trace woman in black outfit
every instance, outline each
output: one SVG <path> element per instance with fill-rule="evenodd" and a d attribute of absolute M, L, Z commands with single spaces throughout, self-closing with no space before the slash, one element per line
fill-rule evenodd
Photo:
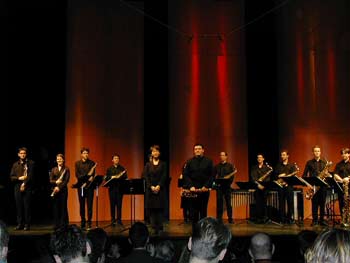
<path fill-rule="evenodd" d="M 150 217 L 151 225 L 154 230 L 155 234 L 159 234 L 159 232 L 163 230 L 163 211 L 165 204 L 166 192 L 165 185 L 167 174 L 166 163 L 159 159 L 160 155 L 160 147 L 157 145 L 153 145 L 150 149 L 152 158 L 144 167 L 143 175 L 145 179 L 146 184 L 145 205 L 149 212 Z"/>

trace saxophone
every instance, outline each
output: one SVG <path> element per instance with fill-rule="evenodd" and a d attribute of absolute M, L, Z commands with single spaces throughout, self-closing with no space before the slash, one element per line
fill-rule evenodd
<path fill-rule="evenodd" d="M 254 182 L 256 183 L 258 188 L 261 190 L 262 190 L 266 187 L 262 185 L 261 182 L 262 182 L 270 175 L 273 170 L 273 168 L 266 163 L 266 165 L 270 170 L 268 171 L 263 175 L 256 181 Z"/>
<path fill-rule="evenodd" d="M 56 193 L 55 188 L 57 186 L 59 186 L 62 182 L 64 175 L 66 171 L 66 169 L 64 169 L 64 170 L 59 178 L 56 182 L 56 185 L 53 190 L 50 196 L 53 197 L 54 197 Z"/>
<path fill-rule="evenodd" d="M 350 203 L 349 188 L 349 180 L 344 180 L 343 182 L 344 200 L 344 206 L 342 210 L 342 226 L 347 227 L 349 227 L 350 223 Z"/>
<path fill-rule="evenodd" d="M 278 179 L 273 182 L 278 185 L 280 188 L 284 188 L 284 187 L 288 186 L 287 181 L 286 183 L 284 179 L 283 181 L 283 178 L 290 177 L 294 176 L 295 175 L 299 172 L 299 169 L 297 165 L 295 163 L 294 165 L 296 169 L 297 170 L 289 174 L 282 176 L 278 177 Z"/>
<path fill-rule="evenodd" d="M 329 185 L 326 181 L 327 178 L 333 176 L 329 173 L 328 169 L 332 164 L 332 162 L 330 161 L 326 161 L 326 164 L 324 168 L 319 174 L 317 177 L 317 178 L 323 182 L 329 187 Z M 311 200 L 316 193 L 320 188 L 320 186 L 311 186 L 311 188 L 308 184 L 308 187 L 306 195 L 306 199 Z"/>

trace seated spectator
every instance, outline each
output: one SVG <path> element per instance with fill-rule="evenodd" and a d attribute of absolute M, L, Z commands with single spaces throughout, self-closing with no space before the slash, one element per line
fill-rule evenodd
<path fill-rule="evenodd" d="M 255 234 L 251 237 L 250 244 L 248 251 L 254 263 L 255 262 L 272 262 L 272 257 L 274 253 L 275 248 L 273 244 L 269 235 L 265 233 L 260 232 Z"/>
<path fill-rule="evenodd" d="M 89 261 L 88 255 L 91 253 L 91 248 L 84 234 L 80 228 L 75 225 L 69 225 L 55 231 L 51 236 L 50 245 L 51 250 L 56 263 L 77 263 L 75 262 L 84 263 L 88 263 Z"/>
<path fill-rule="evenodd" d="M 190 252 L 191 250 L 189 263 L 195 263 L 199 262 L 204 263 L 211 263 L 218 262 L 224 258 L 227 248 L 232 236 L 230 231 L 223 223 L 216 219 L 211 217 L 207 217 L 198 221 L 194 226 L 192 235 L 189 240 L 188 245 Z"/>
<path fill-rule="evenodd" d="M 150 244 L 147 246 L 147 250 L 150 254 L 151 256 L 157 258 L 155 259 L 159 259 L 159 262 L 173 262 L 175 255 L 175 247 L 174 243 L 169 240 L 163 240 L 154 244 Z"/>
<path fill-rule="evenodd" d="M 105 262 L 107 263 L 111 263 L 120 262 L 117 260 L 121 257 L 120 248 L 118 244 L 119 243 L 114 242 L 109 244 L 107 250 L 106 258 Z"/>
<path fill-rule="evenodd" d="M 6 224 L 2 221 L 0 219 L 0 263 L 3 263 L 7 262 L 8 245 L 9 241 L 9 235 Z"/>
<path fill-rule="evenodd" d="M 137 263 L 160 262 L 150 255 L 146 249 L 146 247 L 149 241 L 149 232 L 146 225 L 144 223 L 140 222 L 135 222 L 131 227 L 129 231 L 129 241 L 131 244 L 133 248 L 131 253 L 125 257 L 119 258 L 121 259 L 117 261 L 119 262 L 126 263 Z"/>
<path fill-rule="evenodd" d="M 87 234 L 87 238 L 91 243 L 91 254 L 89 255 L 90 263 L 100 263 L 105 262 L 105 253 L 106 245 L 108 240 L 108 236 L 106 232 L 101 228 L 97 228 L 90 230 Z"/>
<path fill-rule="evenodd" d="M 347 230 L 333 228 L 335 229 L 328 229 L 318 235 L 312 247 L 308 249 L 305 255 L 305 259 L 306 263 L 345 263 L 350 262 L 350 232 Z"/>
<path fill-rule="evenodd" d="M 304 262 L 304 257 L 305 253 L 313 244 L 318 235 L 315 231 L 309 230 L 303 230 L 298 233 L 297 238 L 298 243 L 299 247 L 299 253 L 298 262 Z"/>

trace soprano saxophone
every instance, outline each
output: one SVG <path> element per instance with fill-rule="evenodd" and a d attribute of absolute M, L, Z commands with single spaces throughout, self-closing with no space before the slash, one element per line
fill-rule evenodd
<path fill-rule="evenodd" d="M 64 170 L 59 178 L 56 182 L 56 185 L 53 190 L 50 196 L 53 197 L 54 197 L 56 193 L 55 188 L 57 186 L 59 186 L 62 182 L 64 175 L 66 171 L 66 169 L 64 169 Z"/>

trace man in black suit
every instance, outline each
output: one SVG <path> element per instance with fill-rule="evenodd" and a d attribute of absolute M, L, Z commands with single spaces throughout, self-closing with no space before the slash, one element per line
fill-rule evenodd
<path fill-rule="evenodd" d="M 21 147 L 18 151 L 19 160 L 14 163 L 11 170 L 10 176 L 11 180 L 14 184 L 14 192 L 16 205 L 17 217 L 17 225 L 15 230 L 22 230 L 22 229 L 26 231 L 30 229 L 31 213 L 31 192 L 32 188 L 34 165 L 34 161 L 27 158 L 27 148 Z"/>

